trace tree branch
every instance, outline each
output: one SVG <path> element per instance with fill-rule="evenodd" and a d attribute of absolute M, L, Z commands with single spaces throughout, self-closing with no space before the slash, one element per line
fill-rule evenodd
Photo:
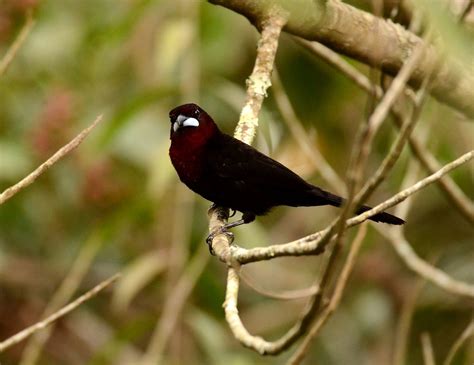
<path fill-rule="evenodd" d="M 300 337 L 305 333 L 320 306 L 322 298 L 317 294 L 308 305 L 298 322 L 276 341 L 269 342 L 258 336 L 254 336 L 249 333 L 243 324 L 240 318 L 237 306 L 238 302 L 239 282 L 239 276 L 237 270 L 233 268 L 229 268 L 228 273 L 226 293 L 226 299 L 224 303 L 224 308 L 227 321 L 235 338 L 243 345 L 256 351 L 262 355 L 277 355 L 288 348 Z"/>
<path fill-rule="evenodd" d="M 89 300 L 115 281 L 120 278 L 120 272 L 102 282 L 75 300 L 43 320 L 25 329 L 0 343 L 0 353 L 6 349 L 22 341 L 38 331 L 48 326 L 57 320 L 75 309 L 83 303 Z"/>
<path fill-rule="evenodd" d="M 92 124 L 81 132 L 72 140 L 67 144 L 58 150 L 58 151 L 31 173 L 19 182 L 3 191 L 0 195 L 0 205 L 4 203 L 9 199 L 20 191 L 33 183 L 38 177 L 66 155 L 78 146 L 88 135 L 96 126 L 102 119 L 102 115 L 99 115 Z"/>
<path fill-rule="evenodd" d="M 258 115 L 264 99 L 267 95 L 266 91 L 271 85 L 271 75 L 275 57 L 278 46 L 278 42 L 281 30 L 286 22 L 286 17 L 275 10 L 270 12 L 262 21 L 262 31 L 260 40 L 258 44 L 257 55 L 253 71 L 247 81 L 247 96 L 246 103 L 241 112 L 238 124 L 234 133 L 234 137 L 250 145 L 256 133 L 258 123 Z"/>
<path fill-rule="evenodd" d="M 248 249 L 241 248 L 234 245 L 230 248 L 229 256 L 240 264 L 272 259 L 276 257 L 289 256 L 315 255 L 322 252 L 327 242 L 324 238 L 329 239 L 328 232 L 332 231 L 331 227 L 288 243 Z M 474 158 L 474 151 L 470 151 L 457 159 L 449 163 L 433 174 L 425 178 L 408 188 L 403 190 L 391 198 L 371 209 L 355 217 L 348 219 L 346 223 L 348 227 L 350 227 L 361 223 L 370 217 L 398 204 L 428 185 L 436 181 L 449 172 Z"/>
<path fill-rule="evenodd" d="M 354 267 L 359 252 L 367 232 L 367 223 L 364 223 L 360 228 L 350 247 L 349 253 L 342 269 L 329 303 L 317 320 L 312 326 L 299 347 L 287 363 L 289 365 L 297 365 L 301 363 L 309 349 L 311 343 L 320 330 L 337 308 L 342 298 L 343 293 L 350 275 Z"/>
<path fill-rule="evenodd" d="M 336 53 L 330 49 L 320 44 L 303 40 L 299 38 L 295 38 L 297 42 L 301 44 L 311 52 L 321 58 L 340 71 L 358 86 L 371 95 L 375 95 L 380 99 L 383 95 L 383 90 L 378 85 L 374 85 L 368 78 Z M 437 185 L 446 197 L 469 222 L 474 223 L 474 206 L 461 190 L 448 175 L 438 180 Z M 431 174 L 440 169 L 442 165 L 437 160 L 430 151 L 426 149 L 421 141 L 415 135 L 409 135 L 408 140 L 411 151 L 420 162 L 425 169 Z M 395 122 L 399 128 L 403 127 L 405 118 L 399 107 L 395 106 L 391 111 Z"/>
<path fill-rule="evenodd" d="M 458 339 L 454 342 L 451 348 L 450 348 L 445 360 L 442 365 L 450 365 L 456 354 L 466 340 L 470 337 L 474 335 L 474 319 L 471 319 L 470 323 L 468 325 L 460 335 Z"/>
<path fill-rule="evenodd" d="M 259 1 L 245 0 L 208 0 L 212 3 L 223 6 L 243 15 L 260 30 L 262 22 L 266 17 L 271 8 L 277 6 L 288 12 L 288 21 L 284 29 L 288 33 L 299 36 L 308 40 L 318 41 L 336 51 L 379 69 L 390 75 L 396 75 L 402 66 L 422 42 L 420 38 L 399 25 L 353 7 L 341 1 L 331 0 L 300 0 L 296 1 L 278 0 L 263 0 Z M 427 54 L 419 64 L 411 76 L 409 84 L 415 87 L 419 86 L 429 73 L 436 69 L 431 92 L 438 100 L 446 103 L 471 117 L 474 117 L 474 90 L 471 86 L 474 82 L 474 71 L 466 69 L 462 70 L 453 60 L 446 61 L 434 47 L 430 46 L 426 49 Z"/>
<path fill-rule="evenodd" d="M 21 47 L 29 34 L 34 24 L 33 17 L 31 11 L 28 11 L 26 18 L 26 21 L 21 30 L 19 34 L 4 56 L 0 61 L 0 77 L 4 74 L 11 63 L 15 57 L 18 51 Z"/>
<path fill-rule="evenodd" d="M 258 124 L 258 114 L 261 108 L 263 100 L 266 96 L 266 90 L 271 86 L 271 75 L 278 45 L 278 41 L 282 28 L 286 22 L 286 13 L 272 8 L 262 20 L 261 24 L 262 28 L 261 37 L 258 44 L 256 60 L 254 68 L 247 82 L 247 97 L 245 105 L 242 109 L 238 124 L 235 130 L 234 137 L 241 140 L 247 144 L 251 144 L 256 132 Z M 221 260 L 230 264 L 229 247 L 229 240 L 227 236 L 221 235 L 217 235 L 211 244 L 214 251 Z M 219 208 L 209 210 L 210 221 L 209 226 L 209 232 L 214 232 L 223 226 L 228 217 L 228 213 Z"/>
<path fill-rule="evenodd" d="M 474 298 L 474 286 L 452 278 L 447 274 L 419 257 L 408 242 L 400 228 L 393 228 L 389 231 L 380 229 L 378 231 L 389 240 L 398 255 L 406 265 L 410 269 L 428 281 L 445 290 L 454 294 Z"/>

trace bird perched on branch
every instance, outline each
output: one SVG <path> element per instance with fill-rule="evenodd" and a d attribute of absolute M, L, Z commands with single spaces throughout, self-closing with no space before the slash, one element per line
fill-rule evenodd
<path fill-rule="evenodd" d="M 256 217 L 268 213 L 272 207 L 283 205 L 295 207 L 328 205 L 339 207 L 344 203 L 344 199 L 307 182 L 282 164 L 263 154 L 254 148 L 220 131 L 213 119 L 201 108 L 195 104 L 185 104 L 172 109 L 169 114 L 171 124 L 170 135 L 171 143 L 169 155 L 181 181 L 193 191 L 216 205 L 238 211 L 242 213 L 242 219 L 224 225 L 222 230 L 210 235 L 206 241 L 210 245 L 214 236 L 220 233 L 229 233 L 227 229 L 254 221 Z M 383 212 L 368 218 L 373 221 L 397 225 L 404 224 L 403 220 L 391 214 Z M 359 214 L 372 208 L 367 206 L 360 206 L 355 213 Z"/>

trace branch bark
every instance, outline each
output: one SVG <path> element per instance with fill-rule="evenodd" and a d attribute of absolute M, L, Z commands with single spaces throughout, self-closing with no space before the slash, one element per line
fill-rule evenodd
<path fill-rule="evenodd" d="M 42 329 L 45 328 L 72 311 L 82 304 L 95 296 L 104 289 L 119 279 L 121 274 L 118 273 L 103 281 L 93 288 L 75 300 L 43 320 L 25 329 L 13 336 L 1 342 L 0 343 L 0 353 L 10 347 L 19 343 L 33 334 Z"/>
<path fill-rule="evenodd" d="M 296 0 L 292 1 L 282 0 L 263 0 L 259 1 L 243 0 L 209 0 L 213 4 L 220 5 L 243 15 L 258 29 L 262 29 L 262 22 L 268 15 L 270 10 L 278 7 L 288 13 L 288 20 L 284 28 L 286 32 L 313 41 L 318 41 L 336 51 L 374 67 L 378 68 L 391 75 L 396 75 L 403 65 L 410 57 L 418 46 L 423 43 L 422 39 L 401 26 L 390 21 L 382 19 L 337 0 Z M 432 71 L 435 76 L 432 81 L 431 94 L 440 101 L 448 104 L 469 116 L 474 118 L 474 87 L 474 71 L 467 68 L 463 69 L 453 60 L 446 60 L 433 46 L 429 46 L 426 51 L 426 55 L 413 72 L 409 82 L 411 86 L 418 87 Z"/>
<path fill-rule="evenodd" d="M 23 179 L 14 185 L 4 190 L 0 195 L 0 205 L 4 203 L 13 196 L 25 188 L 33 183 L 36 179 L 53 165 L 77 147 L 82 143 L 82 142 L 97 125 L 102 119 L 102 115 L 99 115 L 92 124 L 81 132 L 72 140 L 67 144 L 62 147 L 53 155 L 36 169 Z"/>

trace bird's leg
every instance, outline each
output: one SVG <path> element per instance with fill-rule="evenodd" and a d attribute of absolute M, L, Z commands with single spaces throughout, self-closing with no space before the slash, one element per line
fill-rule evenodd
<path fill-rule="evenodd" d="M 219 229 L 214 232 L 210 233 L 206 239 L 206 242 L 209 247 L 209 250 L 212 255 L 214 255 L 214 252 L 212 248 L 212 242 L 215 237 L 220 234 L 224 234 L 228 236 L 230 242 L 228 243 L 232 244 L 234 240 L 234 236 L 232 232 L 229 231 L 229 229 L 245 224 L 249 223 L 255 220 L 256 216 L 252 213 L 244 212 L 241 219 L 233 222 L 228 223 L 224 225 Z"/>

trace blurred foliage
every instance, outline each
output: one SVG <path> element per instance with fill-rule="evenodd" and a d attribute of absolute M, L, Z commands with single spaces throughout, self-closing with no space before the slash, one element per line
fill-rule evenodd
<path fill-rule="evenodd" d="M 182 188 L 168 159 L 169 135 L 168 110 L 182 102 L 193 101 L 203 106 L 226 132 L 232 132 L 245 96 L 245 80 L 253 66 L 258 33 L 244 18 L 225 9 L 198 1 L 144 0 L 65 0 L 61 1 L 0 0 L 0 55 L 4 54 L 24 24 L 27 11 L 33 11 L 36 25 L 7 72 L 0 77 L 0 190 L 10 186 L 33 169 L 103 112 L 105 120 L 77 150 L 0 208 L 0 340 L 37 321 L 91 236 L 102 240 L 74 297 L 112 273 L 123 271 L 124 281 L 58 322 L 37 364 L 134 364 L 146 350 L 156 323 L 164 320 L 162 311 L 189 263 L 202 249 L 207 226 L 207 202 Z M 314 345 L 306 364 L 388 364 L 402 305 L 418 280 L 398 259 L 391 248 L 374 230 L 370 232 L 341 306 Z M 324 155 L 343 178 L 356 131 L 367 115 L 367 96 L 337 72 L 296 45 L 287 34 L 283 34 L 276 63 L 289 96 L 304 126 Z M 289 355 L 265 359 L 240 346 L 232 337 L 221 308 L 225 290 L 225 267 L 211 257 L 179 314 L 177 325 L 168 339 L 163 356 L 166 364 L 281 364 Z M 407 220 L 408 238 L 417 252 L 455 277 L 474 283 L 473 228 L 452 208 L 434 185 L 418 194 Z M 472 315 L 472 304 L 426 284 L 419 294 L 408 341 L 407 364 L 421 364 L 419 334 L 430 331 L 437 358 L 441 361 Z M 246 246 L 285 242 L 315 231 L 335 217 L 335 209 L 329 208 L 280 208 L 252 224 L 235 230 L 236 242 Z M 442 163 L 473 147 L 473 128 L 446 107 L 430 101 L 415 132 L 426 135 L 427 144 Z M 316 184 L 327 187 L 284 125 L 270 93 L 263 110 L 256 147 L 281 161 Z M 262 297 L 243 285 L 240 301 L 242 318 L 252 332 L 274 339 L 295 321 L 305 301 L 278 301 Z M 261 287 L 279 291 L 311 285 L 325 257 L 284 259 L 245 267 L 249 277 Z M 441 21 L 438 7 L 432 10 L 442 29 L 449 29 L 448 43 L 467 57 L 472 57 L 472 34 L 453 30 L 454 21 Z M 390 177 L 371 200 L 376 202 L 398 191 L 411 156 L 406 150 Z M 383 125 L 370 158 L 370 172 L 382 161 L 397 132 L 390 123 Z M 451 174 L 459 185 L 473 197 L 473 174 L 465 166 Z M 26 344 L 18 345 L 0 356 L 2 365 L 19 364 Z M 473 341 L 455 360 L 455 365 L 474 362 Z M 351 2 L 370 11 L 372 2 L 360 0 Z M 357 65 L 365 73 L 368 67 Z"/>

